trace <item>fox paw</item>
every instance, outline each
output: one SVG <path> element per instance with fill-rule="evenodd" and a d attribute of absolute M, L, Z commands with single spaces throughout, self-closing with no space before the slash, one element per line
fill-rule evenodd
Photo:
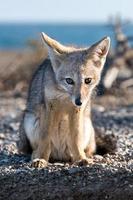
<path fill-rule="evenodd" d="M 31 166 L 35 168 L 43 168 L 47 166 L 48 164 L 48 162 L 44 159 L 40 159 L 36 158 L 38 159 L 34 159 L 32 162 Z"/>
<path fill-rule="evenodd" d="M 85 158 L 86 159 L 82 159 L 80 160 L 75 162 L 75 164 L 77 164 L 79 166 L 84 166 L 88 165 L 93 164 L 93 159 Z"/>

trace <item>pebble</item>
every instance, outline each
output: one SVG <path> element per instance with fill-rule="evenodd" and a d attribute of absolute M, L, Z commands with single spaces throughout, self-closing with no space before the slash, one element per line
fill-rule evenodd
<path fill-rule="evenodd" d="M 69 174 L 73 174 L 79 172 L 81 170 L 78 168 L 73 167 L 75 168 L 70 168 L 69 170 Z"/>
<path fill-rule="evenodd" d="M 97 160 L 102 161 L 103 160 L 103 156 L 99 155 L 94 155 L 94 157 L 93 158 Z"/>
<path fill-rule="evenodd" d="M 2 139 L 2 140 L 6 138 L 6 135 L 4 133 L 0 133 L 0 139 Z"/>

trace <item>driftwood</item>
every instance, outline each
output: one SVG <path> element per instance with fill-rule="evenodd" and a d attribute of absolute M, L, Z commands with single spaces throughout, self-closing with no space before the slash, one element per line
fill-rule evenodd
<path fill-rule="evenodd" d="M 131 78 L 127 80 L 122 82 L 121 84 L 121 88 L 126 88 L 132 86 L 133 86 L 133 78 Z"/>
<path fill-rule="evenodd" d="M 109 89 L 113 86 L 114 82 L 115 82 L 119 79 L 121 79 L 120 86 L 120 88 L 125 88 L 131 86 L 132 86 L 132 82 L 133 70 L 133 48 L 131 47 L 130 46 L 130 42 L 133 38 L 133 36 L 129 36 L 129 37 L 124 34 L 122 30 L 122 23 L 120 19 L 121 18 L 116 18 L 113 24 L 112 25 L 115 36 L 116 44 L 115 48 L 113 51 L 113 55 L 111 59 L 111 61 L 108 66 L 108 70 L 106 72 L 104 76 L 103 81 L 104 88 Z M 121 75 L 122 73 L 122 77 Z"/>
<path fill-rule="evenodd" d="M 108 89 L 112 87 L 113 83 L 116 79 L 118 75 L 119 71 L 120 70 L 116 67 L 112 67 L 112 68 L 108 70 L 104 78 L 103 83 L 106 89 L 107 88 Z"/>

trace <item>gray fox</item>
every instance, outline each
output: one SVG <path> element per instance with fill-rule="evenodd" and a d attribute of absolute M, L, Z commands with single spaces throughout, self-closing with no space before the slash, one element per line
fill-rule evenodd
<path fill-rule="evenodd" d="M 27 103 L 27 107 L 24 113 L 23 119 L 20 126 L 20 136 L 19 147 L 20 151 L 26 153 L 30 152 L 31 154 L 33 166 L 38 167 L 45 167 L 48 163 L 51 160 L 79 162 L 87 164 L 90 162 L 90 158 L 96 150 L 95 134 L 91 119 L 91 95 L 93 90 L 98 84 L 100 80 L 101 74 L 110 45 L 110 37 L 105 37 L 100 41 L 88 48 L 78 48 L 65 46 L 43 33 L 42 34 L 42 38 L 45 46 L 48 50 L 48 54 L 49 56 L 36 71 L 32 79 L 29 91 Z"/>

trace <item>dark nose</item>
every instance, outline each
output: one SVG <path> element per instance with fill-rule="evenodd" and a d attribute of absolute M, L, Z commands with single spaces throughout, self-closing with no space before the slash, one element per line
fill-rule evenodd
<path fill-rule="evenodd" d="M 75 104 L 78 106 L 81 106 L 82 105 L 81 98 L 79 97 L 75 100 Z"/>

